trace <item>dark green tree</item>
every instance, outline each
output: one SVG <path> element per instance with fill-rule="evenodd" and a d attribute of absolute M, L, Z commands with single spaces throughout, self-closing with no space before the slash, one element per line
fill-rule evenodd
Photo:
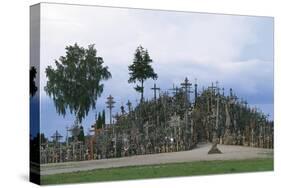
<path fill-rule="evenodd" d="M 147 50 L 143 50 L 145 49 L 141 46 L 138 46 L 134 55 L 134 59 L 132 64 L 128 66 L 130 77 L 128 81 L 129 83 L 133 83 L 140 82 L 140 85 L 137 85 L 135 88 L 136 91 L 141 93 L 141 102 L 143 102 L 143 98 L 144 88 L 143 83 L 144 85 L 144 81 L 150 78 L 155 79 L 157 79 L 157 75 L 151 65 L 152 61 Z"/>
<path fill-rule="evenodd" d="M 102 118 L 100 113 L 99 112 L 98 117 L 96 121 L 96 123 L 97 129 L 101 129 L 102 127 Z"/>
<path fill-rule="evenodd" d="M 80 126 L 80 132 L 78 136 L 78 140 L 84 143 L 85 141 L 84 129 L 83 126 Z"/>
<path fill-rule="evenodd" d="M 64 116 L 67 110 L 76 117 L 76 121 L 81 123 L 82 119 L 88 114 L 90 108 L 95 109 L 97 99 L 102 94 L 104 86 L 102 81 L 107 80 L 112 77 L 109 71 L 107 66 L 104 66 L 104 62 L 102 57 L 97 57 L 97 51 L 93 45 L 89 45 L 88 48 L 79 47 L 76 43 L 72 46 L 66 46 L 66 55 L 59 58 L 59 60 L 55 60 L 55 68 L 49 66 L 46 68 L 47 84 L 44 89 L 49 96 L 53 99 L 56 109 L 58 113 Z"/>
<path fill-rule="evenodd" d="M 102 124 L 105 125 L 105 110 L 103 110 L 102 113 Z"/>

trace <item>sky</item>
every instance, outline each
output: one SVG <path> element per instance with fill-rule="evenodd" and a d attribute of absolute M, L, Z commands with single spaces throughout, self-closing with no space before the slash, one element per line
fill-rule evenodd
<path fill-rule="evenodd" d="M 273 80 L 273 56 L 273 31 L 274 21 L 272 17 L 241 16 L 168 11 L 157 11 L 137 9 L 110 8 L 102 7 L 47 4 L 43 3 L 41 9 L 41 35 L 40 64 L 41 131 L 50 137 L 57 129 L 62 135 L 66 135 L 66 126 L 70 127 L 74 121 L 74 116 L 69 113 L 64 117 L 57 115 L 52 99 L 43 91 L 47 81 L 45 70 L 48 65 L 54 66 L 54 61 L 65 54 L 65 47 L 75 43 L 86 48 L 89 44 L 95 44 L 98 56 L 103 57 L 104 65 L 108 66 L 113 78 L 104 83 L 104 92 L 97 102 L 96 109 L 92 110 L 82 122 L 87 135 L 90 125 L 94 123 L 96 113 L 105 109 L 108 114 L 109 110 L 105 108 L 106 97 L 110 94 L 114 97 L 116 104 L 113 112 L 120 112 L 120 106 L 130 100 L 135 104 L 141 96 L 133 89 L 135 84 L 128 84 L 128 66 L 132 63 L 137 46 L 142 45 L 149 53 L 153 61 L 152 65 L 159 78 L 155 83 L 164 91 L 172 88 L 173 84 L 180 85 L 186 76 L 193 84 L 196 78 L 200 90 L 218 80 L 220 87 L 224 87 L 227 94 L 231 87 L 239 97 L 247 100 L 250 105 L 258 108 L 273 119 L 273 89 L 274 85 Z M 145 84 L 144 96 L 149 99 L 153 97 L 153 91 L 149 89 L 154 85 L 154 80 L 147 80 Z"/>

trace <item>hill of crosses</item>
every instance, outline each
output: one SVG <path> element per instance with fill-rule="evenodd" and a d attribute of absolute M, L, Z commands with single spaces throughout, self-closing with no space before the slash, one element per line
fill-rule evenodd
<path fill-rule="evenodd" d="M 53 140 L 49 141 L 41 138 L 40 156 L 41 163 L 50 163 L 71 161 L 94 160 L 139 155 L 190 150 L 196 148 L 197 144 L 209 142 L 228 145 L 236 145 L 265 148 L 273 148 L 273 121 L 269 120 L 267 116 L 255 108 L 250 107 L 247 102 L 238 98 L 230 88 L 227 97 L 223 88 L 219 88 L 218 83 L 212 85 L 199 92 L 197 83 L 193 84 L 186 78 L 180 85 L 180 87 L 174 87 L 168 91 L 162 92 L 155 85 L 151 90 L 154 94 L 154 98 L 140 102 L 134 108 L 130 101 L 126 102 L 126 106 L 121 106 L 120 112 L 111 117 L 111 111 L 114 106 L 114 97 L 110 95 L 106 104 L 110 111 L 110 124 L 105 124 L 105 114 L 96 119 L 94 123 L 91 127 L 91 134 L 84 136 L 83 127 L 76 122 L 73 127 L 67 130 L 66 141 L 61 141 L 62 136 L 57 132 L 52 136 Z"/>

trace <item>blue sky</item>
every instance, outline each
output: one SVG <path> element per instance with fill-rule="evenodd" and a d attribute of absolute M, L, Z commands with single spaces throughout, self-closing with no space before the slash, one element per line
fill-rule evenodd
<path fill-rule="evenodd" d="M 140 98 L 133 88 L 135 86 L 127 83 L 128 77 L 128 65 L 132 63 L 133 57 L 136 47 L 140 44 L 148 50 L 154 62 L 153 66 L 159 77 L 156 83 L 163 91 L 171 88 L 173 84 L 179 85 L 186 76 L 192 83 L 196 78 L 200 88 L 205 87 L 218 80 L 221 87 L 225 87 L 226 93 L 231 87 L 237 95 L 248 101 L 250 105 L 257 106 L 273 120 L 273 18 L 268 17 L 240 16 L 208 14 L 143 10 L 111 8 L 74 6 L 69 5 L 43 4 L 41 16 L 41 78 L 40 82 L 41 100 L 41 129 L 48 137 L 57 130 L 65 136 L 65 126 L 71 126 L 74 120 L 74 116 L 68 113 L 65 117 L 59 116 L 56 112 L 52 101 L 46 94 L 43 88 L 46 84 L 45 68 L 49 65 L 54 65 L 54 60 L 65 54 L 65 45 L 73 45 L 76 41 L 79 45 L 86 47 L 95 42 L 98 55 L 102 57 L 112 74 L 112 79 L 105 82 L 104 92 L 98 101 L 96 110 L 91 111 L 82 123 L 86 132 L 94 120 L 95 114 L 105 109 L 105 98 L 110 94 L 114 96 L 117 103 L 114 112 L 120 111 L 120 105 L 126 103 L 129 99 L 134 103 Z M 145 83 L 145 98 L 153 98 L 153 93 L 149 88 L 153 87 L 154 82 L 150 80 Z"/>

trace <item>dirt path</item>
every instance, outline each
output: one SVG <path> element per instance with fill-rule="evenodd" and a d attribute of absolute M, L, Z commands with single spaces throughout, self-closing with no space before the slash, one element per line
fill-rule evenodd
<path fill-rule="evenodd" d="M 179 152 L 164 153 L 147 155 L 142 155 L 110 159 L 94 160 L 88 161 L 48 164 L 41 165 L 41 175 L 46 175 L 79 171 L 91 170 L 96 169 L 117 167 L 130 166 L 142 165 L 159 164 L 167 163 L 186 162 L 198 161 L 221 160 L 229 160 L 259 158 L 265 158 L 273 155 L 273 149 L 267 149 L 238 146 L 222 145 L 218 145 L 218 147 L 224 154 L 214 154 L 208 155 L 207 152 L 211 148 L 211 144 L 205 144 L 203 145 L 198 145 L 198 147 L 192 150 Z"/>

